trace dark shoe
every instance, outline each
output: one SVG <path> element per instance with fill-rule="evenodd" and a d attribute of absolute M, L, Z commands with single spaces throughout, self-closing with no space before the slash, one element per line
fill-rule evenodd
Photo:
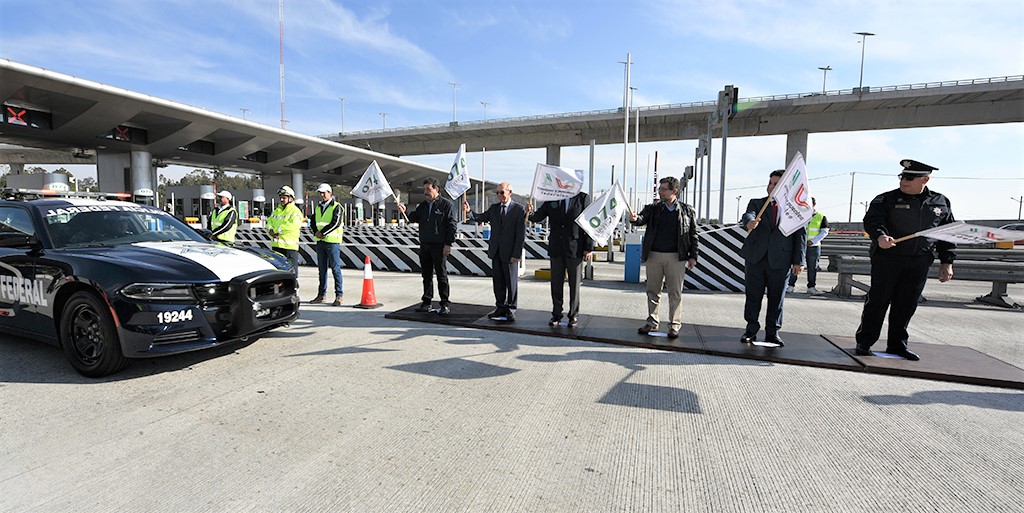
<path fill-rule="evenodd" d="M 754 334 L 747 333 L 745 332 L 741 337 L 741 343 L 752 343 L 757 340 L 756 339 L 756 333 Z"/>
<path fill-rule="evenodd" d="M 667 333 L 667 337 L 670 339 L 678 339 L 679 337 L 679 333 L 678 329 L 670 328 Z"/>
<path fill-rule="evenodd" d="M 317 296 L 308 303 L 312 304 L 316 304 L 323 303 L 324 301 L 324 297 L 322 296 Z"/>
<path fill-rule="evenodd" d="M 568 320 L 568 327 L 570 328 L 574 328 L 578 326 L 578 318 L 574 317 L 570 317 Z"/>
<path fill-rule="evenodd" d="M 871 351 L 870 347 L 865 346 L 857 345 L 854 351 L 855 355 L 864 356 L 873 356 L 873 352 Z"/>
<path fill-rule="evenodd" d="M 506 318 L 506 322 L 513 322 L 516 320 L 515 315 L 513 312 L 509 311 L 510 312 L 506 312 L 505 316 Z"/>
<path fill-rule="evenodd" d="M 332 306 L 341 306 L 343 298 L 342 296 L 336 296 L 336 297 L 333 303 L 332 302 Z"/>
<path fill-rule="evenodd" d="M 647 335 L 657 330 L 657 326 L 644 325 L 644 326 L 638 329 L 638 334 Z"/>
<path fill-rule="evenodd" d="M 559 325 L 561 321 L 561 317 L 556 317 L 552 316 L 552 317 L 549 321 L 548 325 L 552 327 Z"/>
<path fill-rule="evenodd" d="M 448 316 L 451 312 L 450 308 L 446 305 L 442 305 L 438 311 L 438 315 L 444 316 Z"/>
<path fill-rule="evenodd" d="M 766 336 L 765 342 L 768 343 L 776 344 L 780 347 L 784 346 L 785 344 L 782 338 L 777 335 L 772 336 Z"/>
<path fill-rule="evenodd" d="M 890 354 L 894 354 L 911 361 L 919 361 L 920 357 L 915 353 L 907 349 L 901 349 L 897 351 L 886 351 L 890 353 Z"/>
<path fill-rule="evenodd" d="M 423 302 L 414 310 L 417 312 L 423 313 L 428 312 L 431 310 L 432 304 L 428 302 Z"/>

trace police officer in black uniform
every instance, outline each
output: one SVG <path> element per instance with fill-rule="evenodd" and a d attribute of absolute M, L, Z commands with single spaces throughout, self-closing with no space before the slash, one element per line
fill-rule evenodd
<path fill-rule="evenodd" d="M 436 274 L 440 303 L 439 315 L 446 316 L 450 314 L 450 287 L 447 272 L 447 258 L 456 239 L 457 222 L 453 203 L 440 196 L 441 186 L 435 177 L 427 177 L 423 182 L 423 190 L 426 201 L 420 203 L 414 211 L 408 213 L 409 222 L 419 224 L 420 256 L 421 274 L 423 281 L 423 293 L 420 306 L 416 307 L 417 312 L 431 312 L 433 296 L 433 275 Z M 399 203 L 397 209 L 406 214 L 406 206 Z"/>
<path fill-rule="evenodd" d="M 887 352 L 911 360 L 920 360 L 919 356 L 908 349 L 908 325 L 915 311 L 937 251 L 940 260 L 939 279 L 944 282 L 952 278 L 955 244 L 916 237 L 897 243 L 896 239 L 930 228 L 951 223 L 954 219 L 949 200 L 944 196 L 927 188 L 930 173 L 938 168 L 909 159 L 900 161 L 902 168 L 899 188 L 882 194 L 873 199 L 863 219 L 864 230 L 871 238 L 871 283 L 856 336 L 856 355 L 872 355 L 870 348 L 879 338 L 884 317 L 889 308 Z"/>

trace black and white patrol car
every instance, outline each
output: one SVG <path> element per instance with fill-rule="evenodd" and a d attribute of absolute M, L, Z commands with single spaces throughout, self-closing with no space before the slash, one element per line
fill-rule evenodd
<path fill-rule="evenodd" d="M 256 248 L 238 249 L 212 243 L 185 223 L 156 208 L 120 201 L 86 198 L 24 199 L 24 195 L 7 192 L 0 202 L 0 331 L 59 344 L 73 367 L 84 376 L 99 377 L 124 369 L 131 359 L 167 355 L 206 348 L 253 337 L 293 321 L 298 315 L 297 282 L 289 261 L 276 253 Z"/>

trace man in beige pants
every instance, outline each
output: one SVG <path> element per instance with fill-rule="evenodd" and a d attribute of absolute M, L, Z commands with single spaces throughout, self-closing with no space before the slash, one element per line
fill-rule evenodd
<path fill-rule="evenodd" d="M 698 240 L 694 208 L 678 200 L 679 180 L 673 177 L 667 177 L 660 180 L 658 192 L 660 201 L 648 205 L 638 214 L 631 214 L 631 223 L 638 226 L 647 226 L 642 243 L 642 261 L 646 262 L 647 276 L 648 317 L 645 325 L 638 329 L 638 333 L 646 335 L 658 330 L 661 293 L 663 287 L 668 288 L 670 327 L 667 333 L 669 338 L 678 338 L 681 325 L 681 306 L 682 288 L 686 270 L 695 267 L 698 255 Z"/>

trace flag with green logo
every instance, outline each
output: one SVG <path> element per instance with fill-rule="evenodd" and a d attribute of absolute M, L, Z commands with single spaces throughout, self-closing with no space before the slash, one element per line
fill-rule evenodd
<path fill-rule="evenodd" d="M 579 193 L 583 184 L 583 171 L 537 163 L 531 196 L 540 201 L 557 201 L 572 197 Z"/>

